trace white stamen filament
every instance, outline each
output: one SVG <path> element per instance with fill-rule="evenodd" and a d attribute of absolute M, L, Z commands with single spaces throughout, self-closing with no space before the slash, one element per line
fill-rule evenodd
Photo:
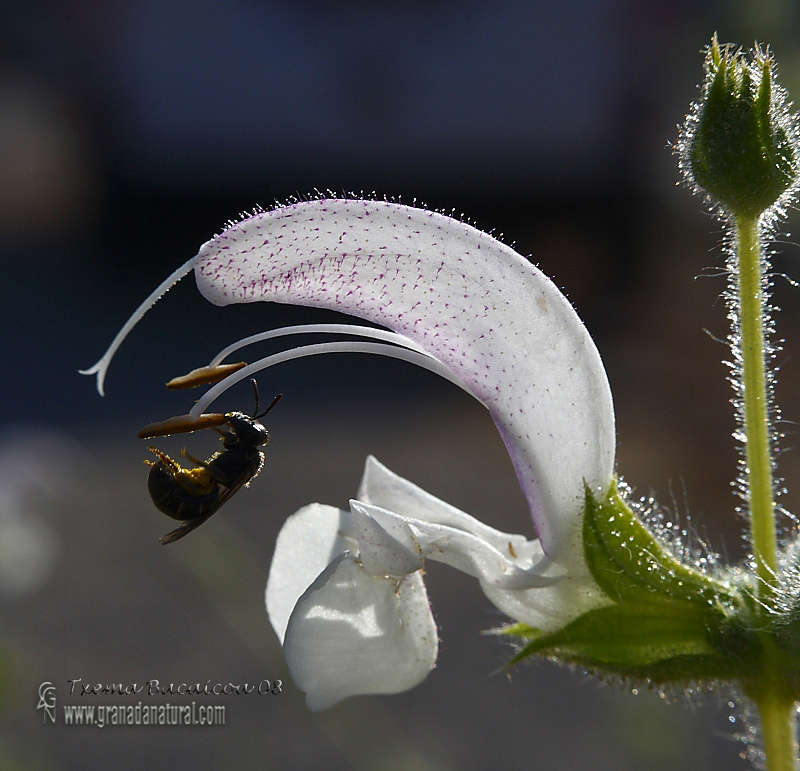
<path fill-rule="evenodd" d="M 404 336 L 387 330 L 372 328 L 361 325 L 341 324 L 321 324 L 294 325 L 266 331 L 246 337 L 230 345 L 218 353 L 209 363 L 208 367 L 215 367 L 231 354 L 251 344 L 289 335 L 312 333 L 349 334 L 389 342 L 421 353 L 425 353 L 421 346 Z"/>
<path fill-rule="evenodd" d="M 220 395 L 241 380 L 273 365 L 298 358 L 327 353 L 345 352 L 370 353 L 399 359 L 418 365 L 443 377 L 472 395 L 469 389 L 442 364 L 423 350 L 419 345 L 402 335 L 385 330 L 358 325 L 338 324 L 311 324 L 290 326 L 258 333 L 244 338 L 225 348 L 212 359 L 209 366 L 215 366 L 232 353 L 253 343 L 295 334 L 326 333 L 356 335 L 395 344 L 390 346 L 377 343 L 346 341 L 304 346 L 268 356 L 253 363 L 231 375 L 207 391 L 190 412 L 196 418 Z M 104 397 L 104 380 L 111 361 L 124 340 L 149 309 L 173 286 L 194 268 L 197 257 L 193 257 L 168 276 L 138 307 L 119 331 L 101 358 L 89 368 L 80 370 L 80 374 L 97 376 L 97 391 Z"/>
<path fill-rule="evenodd" d="M 303 346 L 268 356 L 251 364 L 232 374 L 209 389 L 197 402 L 190 412 L 195 419 L 201 414 L 223 393 L 229 388 L 244 379 L 273 365 L 303 357 L 331 353 L 363 353 L 383 355 L 409 362 L 433 372 L 455 384 L 475 398 L 469 388 L 438 360 L 427 354 L 414 350 L 380 343 L 351 341 L 341 341 Z"/>
<path fill-rule="evenodd" d="M 78 371 L 84 375 L 97 375 L 97 389 L 100 395 L 104 397 L 104 381 L 108 367 L 117 350 L 133 328 L 150 308 L 173 286 L 193 269 L 197 258 L 195 256 L 178 268 L 153 291 L 139 306 L 120 330 L 101 358 L 90 368 Z"/>

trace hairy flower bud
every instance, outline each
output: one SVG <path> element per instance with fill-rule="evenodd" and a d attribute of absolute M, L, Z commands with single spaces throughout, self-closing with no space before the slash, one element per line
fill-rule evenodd
<path fill-rule="evenodd" d="M 706 58 L 706 76 L 702 96 L 687 119 L 679 147 L 682 169 L 693 186 L 701 188 L 713 202 L 735 216 L 757 217 L 769 209 L 796 184 L 798 177 L 797 135 L 793 118 L 788 111 L 785 92 L 773 82 L 773 63 L 769 52 L 756 47 L 748 57 L 728 46 L 720 47 L 715 35 Z"/>

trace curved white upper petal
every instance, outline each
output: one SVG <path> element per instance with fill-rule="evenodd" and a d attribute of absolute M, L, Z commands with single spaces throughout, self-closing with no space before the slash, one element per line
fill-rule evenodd
<path fill-rule="evenodd" d="M 290 617 L 284 641 L 284 653 L 295 684 L 307 694 L 307 704 L 312 711 L 326 709 L 351 695 L 400 693 L 419 684 L 435 665 L 438 649 L 438 637 L 420 571 L 398 580 L 370 575 L 348 552 L 337 557 L 312 584 L 299 600 Z"/>
<path fill-rule="evenodd" d="M 593 490 L 604 493 L 612 477 L 615 448 L 614 418 L 610 390 L 598 352 L 572 306 L 549 279 L 515 251 L 469 225 L 436 213 L 382 201 L 316 200 L 257 214 L 225 230 L 201 248 L 194 267 L 199 290 L 211 301 L 219 305 L 262 300 L 333 308 L 381 324 L 411 339 L 453 371 L 488 408 L 505 441 L 529 504 L 545 552 L 556 560 L 572 539 L 583 512 L 584 480 Z"/>

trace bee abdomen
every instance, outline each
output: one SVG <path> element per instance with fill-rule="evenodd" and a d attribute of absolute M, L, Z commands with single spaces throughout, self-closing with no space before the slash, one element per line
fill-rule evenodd
<path fill-rule="evenodd" d="M 213 485 L 209 493 L 202 495 L 185 490 L 176 480 L 174 473 L 163 461 L 159 461 L 151 467 L 148 477 L 148 490 L 154 504 L 161 512 L 174 519 L 184 521 L 201 517 L 213 512 L 219 507 L 220 491 L 219 485 Z"/>

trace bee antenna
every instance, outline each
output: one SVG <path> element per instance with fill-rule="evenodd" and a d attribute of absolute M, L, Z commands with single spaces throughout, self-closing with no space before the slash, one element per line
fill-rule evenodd
<path fill-rule="evenodd" d="M 255 412 L 253 416 L 254 421 L 263 417 L 272 410 L 282 397 L 282 393 L 275 396 L 271 403 L 269 405 L 263 412 L 259 413 L 260 403 L 258 387 L 255 379 L 251 377 L 251 382 L 253 386 L 256 403 Z"/>
<path fill-rule="evenodd" d="M 257 419 L 259 416 L 260 403 L 259 392 L 257 382 L 255 378 L 249 378 L 253 388 L 255 399 L 255 408 L 253 416 L 253 419 Z"/>
<path fill-rule="evenodd" d="M 259 415 L 255 416 L 255 419 L 259 419 L 263 417 L 273 409 L 282 397 L 284 394 L 280 393 L 275 396 L 270 404 L 264 412 Z"/>

